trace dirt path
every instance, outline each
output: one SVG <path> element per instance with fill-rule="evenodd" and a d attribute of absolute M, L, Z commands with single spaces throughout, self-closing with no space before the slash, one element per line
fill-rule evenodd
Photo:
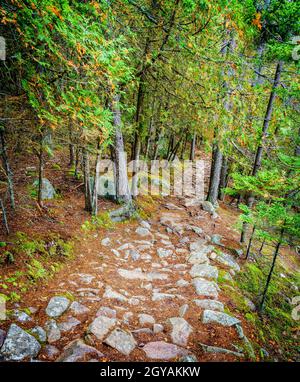
<path fill-rule="evenodd" d="M 248 342 L 242 330 L 243 322 L 241 317 L 228 315 L 227 299 L 218 284 L 218 273 L 221 268 L 227 270 L 228 279 L 234 276 L 239 267 L 233 258 L 217 254 L 214 250 L 219 245 L 212 245 L 210 236 L 220 223 L 219 218 L 201 209 L 198 202 L 193 199 L 166 198 L 161 200 L 156 217 L 150 220 L 120 224 L 103 238 L 96 235 L 82 240 L 77 249 L 80 253 L 75 261 L 71 262 L 34 296 L 29 294 L 21 304 L 28 307 L 27 301 L 31 301 L 31 313 L 28 317 L 20 305 L 15 321 L 18 327 L 11 326 L 1 351 L 6 360 L 25 356 L 44 361 L 103 361 L 200 360 L 246 360 L 249 354 L 244 351 Z M 14 339 L 20 337 L 19 328 L 28 329 L 23 341 L 27 343 L 21 356 L 16 354 Z M 33 333 L 42 343 L 41 347 L 28 333 Z"/>

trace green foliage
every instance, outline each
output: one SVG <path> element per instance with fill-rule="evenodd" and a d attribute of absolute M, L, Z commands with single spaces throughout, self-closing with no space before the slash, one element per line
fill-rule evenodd
<path fill-rule="evenodd" d="M 91 218 L 91 220 L 87 220 L 82 224 L 81 228 L 85 231 L 92 231 L 96 230 L 100 228 L 109 229 L 113 229 L 115 225 L 113 221 L 112 221 L 108 212 L 104 212 L 100 214 Z"/>

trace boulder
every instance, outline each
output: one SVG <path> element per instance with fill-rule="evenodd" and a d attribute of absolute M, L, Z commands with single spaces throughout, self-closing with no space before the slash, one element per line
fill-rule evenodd
<path fill-rule="evenodd" d="M 91 310 L 88 308 L 84 305 L 74 300 L 70 306 L 70 310 L 76 315 L 86 314 Z"/>
<path fill-rule="evenodd" d="M 73 317 L 69 317 L 66 321 L 63 322 L 58 324 L 58 326 L 61 332 L 67 332 L 71 331 L 76 327 L 82 323 L 77 319 Z"/>
<path fill-rule="evenodd" d="M 220 301 L 209 299 L 201 299 L 203 300 L 197 299 L 193 299 L 194 303 L 199 307 L 203 309 L 214 310 L 220 311 L 223 312 L 224 310 L 224 305 Z"/>
<path fill-rule="evenodd" d="M 54 321 L 53 319 L 46 322 L 45 327 L 47 335 L 48 343 L 50 343 L 50 344 L 57 341 L 61 338 L 61 333 L 59 328 L 55 320 Z"/>
<path fill-rule="evenodd" d="M 170 360 L 175 358 L 179 356 L 183 356 L 188 355 L 188 351 L 185 349 L 178 346 L 174 344 L 172 344 L 162 341 L 157 341 L 155 342 L 149 342 L 144 346 L 142 350 L 144 351 L 147 357 L 147 358 L 154 359 Z"/>
<path fill-rule="evenodd" d="M 147 325 L 151 325 L 155 324 L 155 320 L 154 317 L 148 314 L 140 314 L 138 315 L 139 319 L 139 324 L 142 326 Z"/>
<path fill-rule="evenodd" d="M 190 271 L 190 272 L 191 277 L 196 277 L 212 279 L 217 279 L 218 277 L 218 270 L 216 267 L 206 264 L 194 264 Z"/>
<path fill-rule="evenodd" d="M 3 356 L 5 360 L 10 361 L 21 361 L 27 358 L 33 358 L 37 356 L 41 348 L 41 346 L 35 337 L 26 332 L 18 326 L 16 324 L 12 324 L 9 329 L 0 352 L 0 355 Z"/>
<path fill-rule="evenodd" d="M 40 326 L 37 326 L 32 329 L 31 330 L 31 334 L 40 342 L 46 342 L 47 338 L 47 335 L 45 330 Z"/>
<path fill-rule="evenodd" d="M 115 318 L 117 317 L 117 313 L 116 310 L 110 308 L 105 306 L 99 308 L 96 314 L 97 318 L 99 316 L 105 316 L 111 318 Z"/>
<path fill-rule="evenodd" d="M 240 267 L 238 263 L 235 261 L 231 255 L 224 253 L 220 253 L 215 260 L 216 261 L 220 263 L 229 267 L 238 272 L 240 271 Z"/>
<path fill-rule="evenodd" d="M 54 199 L 52 198 L 54 198 L 56 194 L 55 190 L 53 186 L 49 180 L 45 178 L 43 178 L 42 181 L 42 187 L 41 196 L 42 200 Z M 39 181 L 37 180 L 33 183 L 33 187 L 38 188 Z"/>
<path fill-rule="evenodd" d="M 216 283 L 212 281 L 209 281 L 204 279 L 198 278 L 194 278 L 196 279 L 193 279 L 192 283 L 195 289 L 197 294 L 200 295 L 207 297 L 211 297 L 216 298 L 218 297 L 218 291 L 219 289 Z"/>

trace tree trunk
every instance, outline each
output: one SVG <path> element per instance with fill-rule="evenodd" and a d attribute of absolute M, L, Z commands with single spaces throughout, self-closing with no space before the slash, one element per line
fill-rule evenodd
<path fill-rule="evenodd" d="M 95 216 L 97 216 L 98 212 L 98 187 L 100 168 L 100 161 L 101 157 L 100 148 L 100 141 L 98 140 L 97 146 L 97 150 L 95 166 L 94 183 L 92 199 L 92 214 Z"/>
<path fill-rule="evenodd" d="M 218 196 L 219 187 L 221 170 L 222 166 L 222 161 L 223 155 L 217 143 L 213 152 L 212 165 L 210 176 L 210 181 L 209 190 L 207 198 L 207 200 L 214 204 L 216 203 Z"/>
<path fill-rule="evenodd" d="M 254 224 L 253 229 L 248 243 L 245 259 L 247 260 L 249 256 L 250 252 L 253 239 L 256 227 L 255 226 Z"/>
<path fill-rule="evenodd" d="M 9 233 L 10 233 L 8 224 L 7 220 L 6 211 L 2 200 L 0 197 L 0 205 L 2 212 L 2 218 L 3 224 L 5 228 L 7 235 L 9 235 Z"/>
<path fill-rule="evenodd" d="M 284 233 L 284 228 L 282 228 L 280 235 L 280 237 L 276 246 L 276 248 L 273 257 L 272 263 L 269 274 L 268 275 L 265 287 L 260 305 L 259 309 L 261 313 L 263 311 L 266 298 L 269 286 L 276 262 L 277 257 L 279 253 L 280 248 L 282 241 Z"/>
<path fill-rule="evenodd" d="M 194 132 L 193 137 L 191 141 L 190 155 L 189 159 L 192 161 L 194 161 L 195 157 L 196 140 L 196 132 Z"/>
<path fill-rule="evenodd" d="M 71 119 L 69 121 L 69 155 L 69 166 L 74 166 L 75 160 L 75 150 L 73 142 L 72 126 Z"/>
<path fill-rule="evenodd" d="M 121 114 L 119 105 L 120 95 L 114 95 L 112 102 L 112 110 L 114 118 L 115 136 L 114 154 L 115 158 L 115 169 L 116 177 L 115 175 L 116 183 L 116 195 L 117 201 L 128 204 L 132 202 L 132 199 L 129 186 L 127 171 L 127 167 L 126 154 L 124 148 L 124 144 L 122 132 L 121 128 L 122 128 Z"/>
<path fill-rule="evenodd" d="M 228 174 L 228 161 L 226 157 L 224 155 L 223 157 L 221 170 L 220 179 L 218 195 L 218 197 L 222 202 L 224 199 L 224 193 L 223 189 L 227 186 Z"/>
<path fill-rule="evenodd" d="M 44 165 L 44 160 L 43 149 L 44 151 L 43 142 L 43 136 L 40 141 L 40 148 L 38 157 L 39 159 L 39 169 L 38 188 L 38 203 L 41 208 L 43 204 L 42 195 L 43 179 Z"/>
<path fill-rule="evenodd" d="M 89 212 L 92 212 L 93 208 L 92 207 L 92 194 L 91 185 L 90 170 L 89 159 L 89 155 L 86 148 L 82 148 L 83 164 L 84 184 L 85 204 L 85 210 Z"/>
<path fill-rule="evenodd" d="M 15 208 L 14 186 L 13 183 L 13 174 L 10 167 L 8 159 L 6 144 L 4 133 L 4 128 L 3 129 L 0 125 L 0 133 L 1 149 L 1 153 L 2 161 L 5 172 L 7 179 L 8 188 L 10 199 L 10 204 L 13 211 Z"/>

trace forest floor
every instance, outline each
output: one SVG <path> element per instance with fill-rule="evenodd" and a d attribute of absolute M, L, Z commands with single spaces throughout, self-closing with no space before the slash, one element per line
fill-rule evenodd
<path fill-rule="evenodd" d="M 0 292 L 7 295 L 9 290 L 11 294 L 7 305 L 9 318 L 0 325 L 6 332 L 14 322 L 30 333 L 31 329 L 38 326 L 47 330 L 48 338 L 35 358 L 42 361 L 60 360 L 126 361 L 177 360 L 190 354 L 199 361 L 234 361 L 263 360 L 260 350 L 263 345 L 254 324 L 246 318 L 229 291 L 235 291 L 242 295 L 234 281 L 243 262 L 237 255 L 239 232 L 233 227 L 239 215 L 236 209 L 221 203 L 217 211 L 218 217 L 214 218 L 197 204 L 192 206 L 195 197 L 141 197 L 138 202 L 143 219 L 132 220 L 122 223 L 111 223 L 104 212 L 116 208 L 112 202 L 99 200 L 100 219 L 96 225 L 90 224 L 90 219 L 83 209 L 83 198 L 78 181 L 73 180 L 66 170 L 52 162 L 46 175 L 60 191 L 61 197 L 45 203 L 45 210 L 38 210 L 29 189 L 25 192 L 28 182 L 22 167 L 16 163 L 15 167 L 19 169 L 17 197 L 24 209 L 18 209 L 11 222 L 12 238 L 0 237 L 6 244 L 3 250 L 11 252 L 14 259 L 0 269 Z M 52 322 L 46 312 L 49 301 L 56 296 L 65 297 L 68 306 L 62 307 L 65 302 L 58 301 L 56 306 L 61 312 Z M 58 236 L 62 242 L 56 250 L 54 264 L 40 248 L 40 244 L 49 249 Z M 72 258 L 59 258 L 59 252 L 67 242 L 72 244 Z M 221 236 L 221 243 L 211 243 L 212 237 L 217 234 Z M 19 240 L 19 252 L 14 254 L 13 249 L 14 240 Z M 297 260 L 289 256 L 290 267 L 297 265 Z M 15 236 L 17 231 L 23 231 L 23 237 Z M 39 265 L 33 262 L 38 259 Z"/>

